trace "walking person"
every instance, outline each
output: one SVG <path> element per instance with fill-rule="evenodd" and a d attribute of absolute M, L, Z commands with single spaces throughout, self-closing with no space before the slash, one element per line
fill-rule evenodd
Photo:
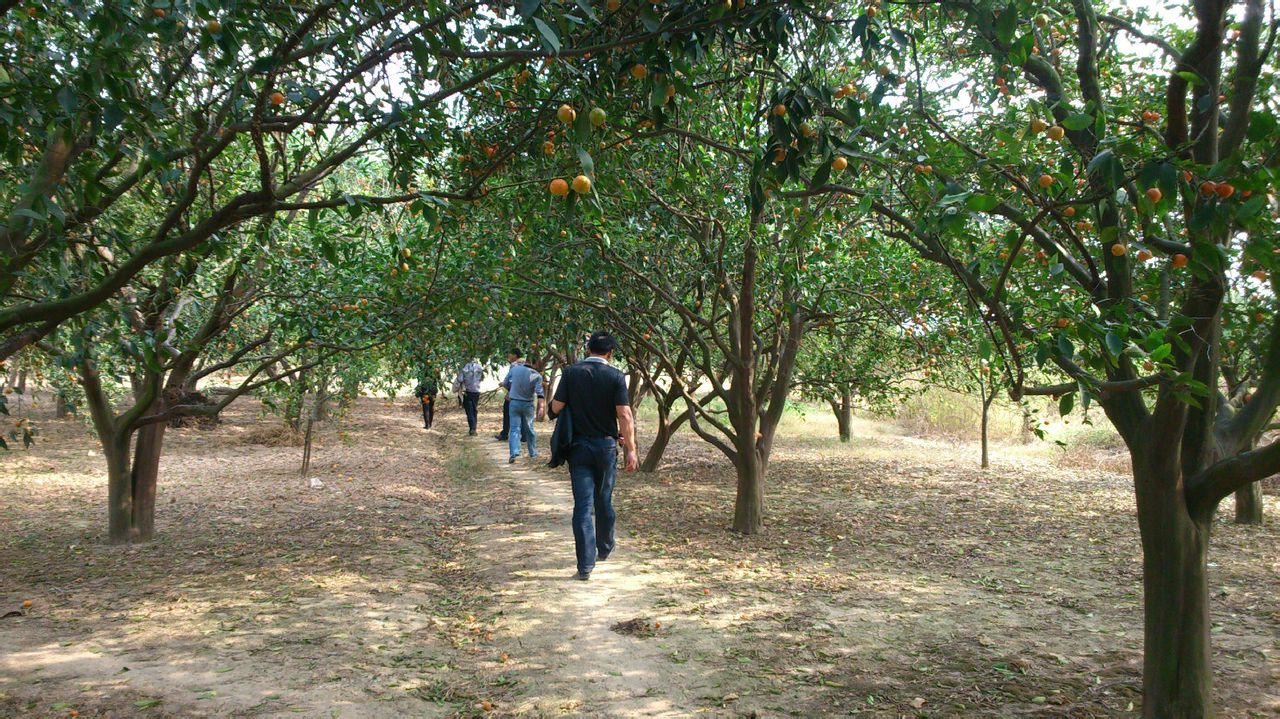
<path fill-rule="evenodd" d="M 607 332 L 597 331 L 591 335 L 587 345 L 589 356 L 565 370 L 556 388 L 550 409 L 553 417 L 568 409 L 572 430 L 571 445 L 567 457 L 574 501 L 572 524 L 575 541 L 577 568 L 576 580 L 588 580 L 596 562 L 605 560 L 615 549 L 615 512 L 612 505 L 612 494 L 616 478 L 618 445 L 623 446 L 625 471 L 632 473 L 638 466 L 634 421 L 629 401 L 625 375 L 611 364 L 617 341 Z"/>
<path fill-rule="evenodd" d="M 509 434 L 511 417 L 510 412 L 510 392 L 508 391 L 505 396 L 502 407 L 502 424 L 500 432 L 493 437 L 497 440 L 503 442 L 509 441 Z M 512 363 L 509 362 L 509 368 Z"/>
<path fill-rule="evenodd" d="M 423 414 L 424 428 L 429 430 L 433 423 L 435 401 L 439 390 L 438 385 L 433 373 L 429 372 L 427 377 L 420 381 L 414 393 L 421 401 Z"/>
<path fill-rule="evenodd" d="M 468 436 L 475 436 L 477 432 L 477 415 L 480 387 L 484 372 L 483 368 L 474 357 L 459 372 L 453 386 L 455 392 L 462 392 L 462 406 L 466 415 L 469 429 Z"/>
<path fill-rule="evenodd" d="M 541 375 L 523 362 L 521 350 L 512 348 L 507 354 L 511 366 L 501 384 L 506 389 L 509 408 L 509 462 L 514 463 L 519 456 L 522 436 L 526 444 L 530 458 L 537 458 L 536 437 L 533 426 L 535 415 L 541 417 L 544 411 L 544 393 Z"/>

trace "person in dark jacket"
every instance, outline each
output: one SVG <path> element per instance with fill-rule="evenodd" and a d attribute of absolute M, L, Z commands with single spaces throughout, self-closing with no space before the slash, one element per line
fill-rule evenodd
<path fill-rule="evenodd" d="M 568 408 L 572 415 L 572 445 L 567 455 L 574 502 L 572 522 L 577 560 L 577 579 L 587 581 L 597 561 L 606 559 L 615 549 L 615 513 L 612 503 L 612 494 L 616 478 L 618 445 L 623 448 L 625 472 L 633 472 L 638 465 L 633 415 L 630 406 L 625 375 L 610 364 L 617 345 L 616 340 L 606 332 L 599 331 L 592 334 L 588 342 L 588 357 L 566 369 L 556 389 L 551 407 L 553 417 Z"/>
<path fill-rule="evenodd" d="M 422 380 L 416 388 L 414 394 L 420 400 L 422 407 L 424 425 L 424 429 L 430 429 L 433 423 L 435 402 L 439 390 L 437 380 L 429 374 L 428 377 Z"/>

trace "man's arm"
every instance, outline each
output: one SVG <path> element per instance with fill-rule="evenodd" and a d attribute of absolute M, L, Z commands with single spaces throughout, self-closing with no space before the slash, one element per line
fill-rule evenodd
<path fill-rule="evenodd" d="M 638 466 L 638 458 L 635 433 L 635 425 L 631 407 L 627 405 L 617 405 L 615 408 L 620 437 L 620 443 L 624 449 L 625 465 L 624 471 L 629 472 L 635 471 Z"/>
<path fill-rule="evenodd" d="M 545 409 L 545 401 L 543 383 L 540 373 L 532 372 L 532 379 L 533 389 L 536 400 L 536 412 L 535 417 L 539 420 L 543 420 Z"/>

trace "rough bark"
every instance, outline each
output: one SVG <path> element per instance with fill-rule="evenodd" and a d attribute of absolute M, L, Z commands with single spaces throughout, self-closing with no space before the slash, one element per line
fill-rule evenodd
<path fill-rule="evenodd" d="M 759 457 L 753 446 L 740 449 L 739 460 L 736 465 L 737 481 L 733 529 L 743 534 L 756 534 L 763 530 L 764 501 L 764 487 L 766 460 Z"/>
<path fill-rule="evenodd" d="M 990 408 L 994 399 L 994 395 L 983 397 L 981 419 L 981 460 L 980 465 L 982 469 L 988 469 L 990 465 L 989 460 L 989 418 Z"/>
<path fill-rule="evenodd" d="M 167 427 L 166 423 L 156 422 L 143 427 L 136 432 L 130 477 L 130 490 L 132 494 L 132 533 L 129 541 L 140 542 L 150 541 L 154 534 L 154 515 L 159 473 L 159 467 L 165 432 Z"/>
<path fill-rule="evenodd" d="M 842 390 L 839 402 L 833 401 L 830 402 L 838 424 L 838 432 L 839 440 L 843 443 L 851 442 L 852 405 L 852 398 L 851 393 L 847 390 Z"/>
<path fill-rule="evenodd" d="M 1261 482 L 1254 482 L 1235 492 L 1235 522 L 1241 524 L 1261 524 L 1263 520 L 1263 509 L 1262 486 Z"/>
<path fill-rule="evenodd" d="M 130 469 L 130 454 L 129 437 L 110 436 L 100 436 L 108 470 L 108 539 L 111 544 L 126 544 L 131 542 L 134 535 L 132 477 Z"/>
<path fill-rule="evenodd" d="M 1209 517 L 1192 517 L 1182 499 L 1182 483 L 1176 452 L 1155 448 L 1133 452 L 1139 526 L 1143 549 L 1144 620 L 1143 715 L 1148 719 L 1201 719 L 1214 716 L 1213 704 L 1206 564 L 1209 539 Z"/>
<path fill-rule="evenodd" d="M 683 412 L 673 421 L 668 421 L 669 414 L 660 410 L 659 424 L 655 433 L 654 438 L 638 471 L 649 473 L 655 472 L 664 455 L 669 442 L 681 425 L 685 423 L 690 417 L 690 411 Z M 664 395 L 655 391 L 654 396 L 661 408 Z"/>

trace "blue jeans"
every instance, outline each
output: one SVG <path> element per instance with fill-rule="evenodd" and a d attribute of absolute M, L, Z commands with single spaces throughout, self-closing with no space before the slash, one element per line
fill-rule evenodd
<path fill-rule="evenodd" d="M 508 437 L 511 458 L 519 456 L 522 435 L 528 448 L 529 457 L 537 458 L 536 441 L 536 435 L 533 428 L 534 412 L 534 405 L 532 401 L 510 400 L 510 427 Z"/>
<path fill-rule="evenodd" d="M 597 438 L 576 438 L 568 459 L 574 502 L 572 523 L 574 535 L 578 570 L 586 574 L 593 570 L 598 554 L 605 558 L 614 548 L 616 515 L 612 505 L 612 496 L 617 470 L 617 445 L 613 437 Z"/>

